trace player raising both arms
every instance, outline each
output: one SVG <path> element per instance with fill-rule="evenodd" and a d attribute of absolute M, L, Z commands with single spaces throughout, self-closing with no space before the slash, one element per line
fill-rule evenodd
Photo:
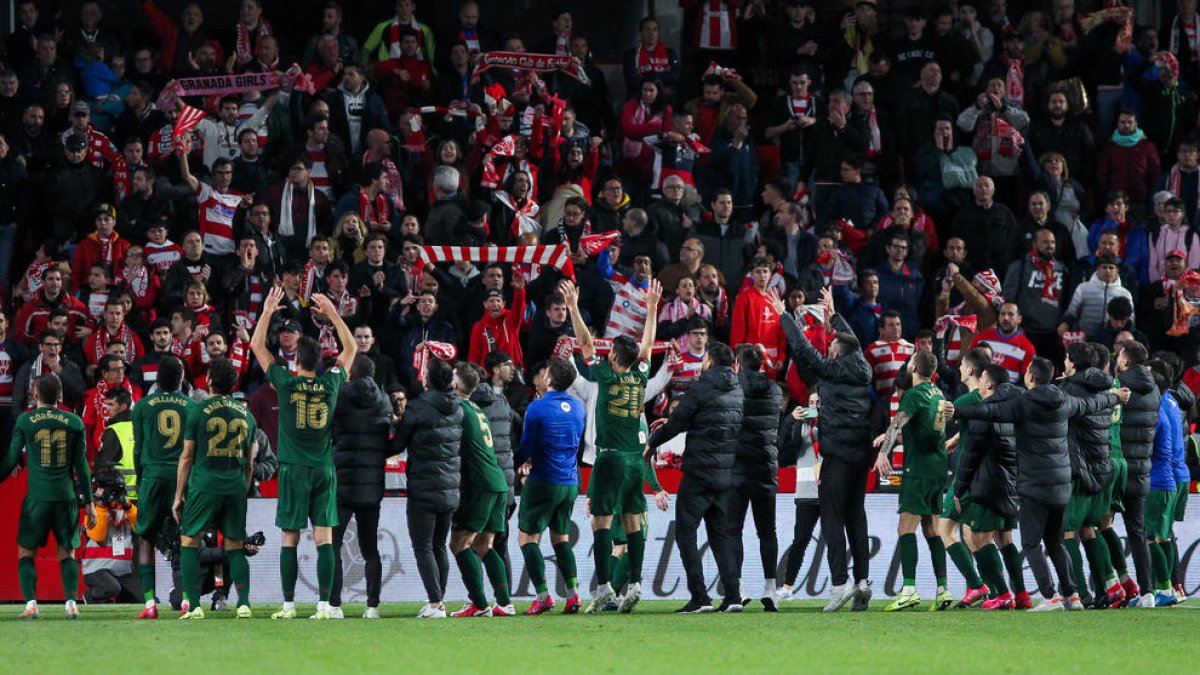
<path fill-rule="evenodd" d="M 169 354 L 161 357 L 157 371 L 157 391 L 138 402 L 133 411 L 135 469 L 139 491 L 137 524 L 139 576 L 143 589 L 146 604 L 138 619 L 157 619 L 154 544 L 166 520 L 170 516 L 177 489 L 177 470 L 184 443 L 184 426 L 193 401 L 179 391 L 184 375 L 184 366 L 179 358 Z M 184 605 L 183 612 L 187 613 L 190 607 Z"/>
<path fill-rule="evenodd" d="M 238 594 L 237 618 L 252 618 L 249 602 L 249 568 L 243 544 L 245 538 L 248 491 L 252 483 L 254 457 L 257 451 L 257 424 L 243 403 L 230 397 L 239 379 L 239 371 L 226 358 L 214 358 L 207 374 L 208 389 L 214 396 L 192 406 L 185 425 L 183 451 L 178 463 L 177 484 L 173 509 L 181 537 L 180 560 L 184 607 L 195 607 L 181 615 L 181 619 L 205 619 L 200 599 L 201 572 L 197 549 L 211 523 L 221 533 L 232 579 Z"/>
<path fill-rule="evenodd" d="M 640 536 L 642 515 L 647 511 L 643 485 L 643 452 L 646 442 L 646 434 L 640 423 L 644 401 L 646 384 L 650 376 L 650 360 L 656 331 L 656 321 L 646 321 L 640 346 L 626 335 L 615 338 L 607 360 L 596 363 L 596 349 L 578 305 L 579 294 L 573 283 L 564 280 L 559 287 L 567 302 L 581 354 L 589 364 L 591 377 L 600 387 L 596 418 L 596 459 L 592 475 L 591 504 L 593 519 L 595 565 L 598 587 L 585 613 L 594 613 L 616 597 L 610 583 L 609 563 L 612 552 L 611 526 L 614 513 L 620 513 L 628 537 L 630 585 L 621 606 L 621 612 L 631 612 L 641 598 L 640 582 L 646 541 Z M 656 316 L 662 285 L 651 279 L 645 292 L 647 316 Z"/>
<path fill-rule="evenodd" d="M 298 573 L 297 549 L 300 531 L 312 523 L 317 551 L 317 572 L 319 600 L 313 619 L 330 619 L 329 601 L 335 569 L 335 556 L 332 543 L 332 532 L 337 523 L 336 476 L 333 460 L 330 415 L 335 408 L 339 387 L 348 380 L 347 371 L 358 351 L 353 335 L 330 300 L 322 294 L 313 294 L 313 312 L 334 324 L 341 347 L 335 366 L 318 376 L 316 370 L 320 363 L 321 347 L 317 341 L 306 336 L 300 338 L 297 347 L 297 374 L 293 375 L 277 363 L 267 344 L 267 331 L 284 295 L 283 287 L 275 286 L 268 295 L 251 341 L 255 358 L 276 390 L 279 404 L 278 457 L 280 468 L 276 524 L 282 531 L 280 569 L 284 598 L 283 606 L 272 618 L 295 619 L 294 594 Z"/>
<path fill-rule="evenodd" d="M 34 559 L 37 549 L 45 544 L 50 533 L 54 534 L 61 573 L 67 619 L 79 618 L 76 600 L 79 570 L 72 551 L 80 545 L 78 495 L 90 493 L 90 475 L 87 463 L 84 426 L 80 417 L 56 408 L 62 392 L 62 383 L 55 374 L 46 374 L 33 381 L 36 409 L 21 414 L 16 421 L 11 442 L 6 455 L 0 459 L 0 482 L 10 475 L 19 464 L 22 448 L 27 449 L 28 491 L 21 508 L 17 533 L 19 586 L 27 605 L 21 619 L 37 619 L 39 615 L 36 597 L 37 574 Z M 96 511 L 89 498 L 86 508 L 88 529 L 96 526 Z"/>

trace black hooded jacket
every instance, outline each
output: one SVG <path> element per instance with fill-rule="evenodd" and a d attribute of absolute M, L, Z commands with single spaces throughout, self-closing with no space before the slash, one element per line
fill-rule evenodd
<path fill-rule="evenodd" d="M 1054 384 L 1045 384 L 998 404 L 973 406 L 956 409 L 956 418 L 1012 422 L 1015 426 L 1018 454 L 1017 491 L 1022 498 L 1034 499 L 1050 506 L 1066 506 L 1071 496 L 1071 462 L 1067 440 L 1069 419 L 1084 414 L 1094 414 L 1103 408 L 1115 405 L 1117 401 L 1116 395 L 1110 392 L 1100 393 L 1089 399 L 1079 399 L 1069 396 Z"/>
<path fill-rule="evenodd" d="M 1109 406 L 1090 414 L 1078 416 L 1070 420 L 1068 442 L 1071 458 L 1072 478 L 1075 482 L 1077 490 L 1086 495 L 1092 495 L 1100 493 L 1111 479 L 1112 471 L 1111 457 L 1109 449 L 1109 434 L 1112 423 L 1113 407 Z M 1082 372 L 1078 372 L 1065 380 L 1061 386 L 1063 392 L 1073 397 L 1086 399 L 1112 388 L 1112 377 L 1096 368 L 1089 368 Z"/>
<path fill-rule="evenodd" d="M 789 312 L 781 317 L 781 323 L 788 340 L 790 356 L 795 361 L 802 378 L 811 385 L 816 383 L 820 396 L 818 421 L 821 429 L 821 454 L 825 457 L 836 457 L 850 463 L 870 465 L 876 454 L 871 445 L 869 413 L 870 401 L 868 389 L 873 374 L 861 350 L 832 359 L 825 358 L 810 344 Z M 852 333 L 852 329 L 839 314 L 833 317 L 833 328 L 839 332 Z"/>
<path fill-rule="evenodd" d="M 700 375 L 688 388 L 677 407 L 664 425 L 654 431 L 648 445 L 658 447 L 680 433 L 687 432 L 682 468 L 685 477 L 717 490 L 732 488 L 732 475 L 739 435 L 743 421 L 743 393 L 737 376 L 730 367 L 711 367 Z"/>
<path fill-rule="evenodd" d="M 758 483 L 774 487 L 778 486 L 778 457 L 777 440 L 783 403 L 781 389 L 762 372 L 741 372 L 737 375 L 743 394 L 743 419 L 737 443 L 734 473 L 737 480 Z"/>
<path fill-rule="evenodd" d="M 396 451 L 408 449 L 407 484 L 408 507 L 432 513 L 443 513 L 457 510 L 460 495 L 461 449 L 463 412 L 462 407 L 453 391 L 430 389 L 409 404 L 396 434 Z"/>
<path fill-rule="evenodd" d="M 333 423 L 334 461 L 337 473 L 337 499 L 340 506 L 378 506 L 384 496 L 386 459 L 392 452 L 388 441 L 391 428 L 391 405 L 389 399 L 373 378 L 362 378 L 347 382 L 340 387 Z"/>
<path fill-rule="evenodd" d="M 1123 405 L 1121 431 L 1122 452 L 1128 464 L 1128 478 L 1125 494 L 1132 497 L 1143 497 L 1148 494 L 1151 460 L 1160 403 L 1160 395 L 1149 369 L 1143 365 L 1138 365 L 1118 374 L 1120 385 L 1131 390 L 1130 400 Z"/>
<path fill-rule="evenodd" d="M 1018 463 L 1014 425 L 1009 422 L 991 422 L 977 419 L 965 421 L 960 427 L 961 434 L 959 466 L 953 488 L 954 495 L 961 499 L 969 493 L 971 501 L 977 502 L 1006 517 L 1015 517 L 1018 511 L 1017 478 Z M 981 405 L 1002 406 L 1013 399 L 1021 396 L 1021 390 L 1013 385 L 1005 383 Z"/>

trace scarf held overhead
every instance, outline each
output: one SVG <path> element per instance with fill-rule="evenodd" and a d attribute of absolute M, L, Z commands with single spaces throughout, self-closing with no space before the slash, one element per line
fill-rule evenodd
<path fill-rule="evenodd" d="M 574 57 L 554 54 L 537 54 L 518 52 L 494 51 L 483 53 L 476 68 L 471 77 L 471 82 L 476 82 L 482 73 L 493 68 L 505 68 L 544 73 L 560 71 L 586 85 L 590 85 L 590 81 L 579 60 Z"/>

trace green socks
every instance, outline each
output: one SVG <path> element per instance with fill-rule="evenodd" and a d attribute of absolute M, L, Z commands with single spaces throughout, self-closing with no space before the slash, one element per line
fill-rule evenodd
<path fill-rule="evenodd" d="M 293 602 L 298 575 L 298 568 L 297 551 L 296 547 L 285 547 L 281 547 L 280 558 L 280 573 L 282 589 L 285 602 Z"/>
<path fill-rule="evenodd" d="M 511 604 L 507 578 L 507 570 L 503 559 L 494 548 L 487 552 L 482 561 L 486 569 L 487 575 L 496 597 L 497 604 L 502 606 Z"/>
<path fill-rule="evenodd" d="M 969 550 L 965 544 L 960 541 L 957 541 L 945 550 L 956 567 L 967 583 L 970 589 L 975 589 L 980 587 L 983 583 L 977 571 Z"/>
<path fill-rule="evenodd" d="M 183 600 L 193 609 L 199 607 L 200 591 L 200 568 L 197 549 L 192 547 L 180 547 L 180 565 Z"/>
<path fill-rule="evenodd" d="M 1008 572 L 1010 588 L 1014 594 L 1020 594 L 1026 592 L 1023 574 L 1023 565 L 1021 552 L 1017 547 L 1015 543 L 1010 543 L 1001 550 L 1004 566 Z"/>
<path fill-rule="evenodd" d="M 317 574 L 319 589 L 319 601 L 328 602 L 331 593 L 335 572 L 336 559 L 333 544 L 317 545 Z"/>
<path fill-rule="evenodd" d="M 568 594 L 572 594 L 577 587 L 578 583 L 577 576 L 577 566 L 572 546 L 569 541 L 555 544 L 553 547 L 555 552 L 557 565 L 564 579 Z"/>
<path fill-rule="evenodd" d="M 1171 575 L 1170 564 L 1168 561 L 1166 547 L 1165 543 L 1155 542 L 1150 542 L 1149 547 L 1152 560 L 1153 582 L 1156 590 L 1168 590 L 1171 586 Z"/>
<path fill-rule="evenodd" d="M 546 581 L 545 562 L 540 550 L 540 544 L 531 542 L 521 546 L 522 554 L 526 565 L 526 569 L 535 586 L 536 591 L 539 595 L 548 592 L 548 587 Z"/>
<path fill-rule="evenodd" d="M 236 588 L 238 599 L 238 606 L 249 606 L 250 575 L 248 562 L 243 548 L 226 551 L 229 562 L 231 580 Z"/>
<path fill-rule="evenodd" d="M 79 568 L 78 563 L 73 556 L 70 556 L 60 561 L 60 568 L 65 599 L 68 600 L 76 600 L 79 578 Z"/>
<path fill-rule="evenodd" d="M 916 536 L 915 533 L 901 535 L 899 538 L 899 547 L 903 580 L 904 586 L 915 586 L 916 571 L 918 556 Z"/>
<path fill-rule="evenodd" d="M 37 574 L 35 562 L 33 558 L 19 558 L 18 563 L 18 576 L 20 589 L 25 601 L 27 602 L 36 600 L 36 588 Z"/>
<path fill-rule="evenodd" d="M 141 563 L 138 568 L 138 574 L 141 585 L 144 591 L 144 600 L 147 602 L 155 602 L 155 588 L 156 580 L 154 563 Z"/>
<path fill-rule="evenodd" d="M 642 571 L 646 542 L 646 536 L 644 531 L 639 530 L 638 532 L 629 533 L 627 546 L 628 570 L 628 578 L 631 583 L 640 583 L 642 579 Z"/>
<path fill-rule="evenodd" d="M 1063 543 L 1070 559 L 1076 587 L 1086 593 L 1088 587 L 1087 578 L 1084 574 L 1082 556 L 1080 549 L 1079 538 L 1077 536 L 1069 538 L 1064 538 Z"/>
<path fill-rule="evenodd" d="M 602 585 L 610 582 L 610 572 L 609 565 L 613 546 L 612 542 L 611 529 L 607 529 L 594 530 L 594 542 L 595 572 L 598 584 Z"/>
<path fill-rule="evenodd" d="M 1104 538 L 1097 536 L 1083 542 L 1083 547 L 1087 555 L 1090 570 L 1097 579 L 1106 582 L 1114 577 L 1109 550 Z"/>
<path fill-rule="evenodd" d="M 618 558 L 612 558 L 613 562 L 611 570 L 611 584 L 613 589 L 619 594 L 620 590 L 629 582 L 630 557 L 627 549 L 626 554 Z"/>
<path fill-rule="evenodd" d="M 483 571 L 480 560 L 473 550 L 468 547 L 455 555 L 456 562 L 464 581 L 470 601 L 478 608 L 484 608 L 488 606 L 483 586 Z"/>
<path fill-rule="evenodd" d="M 1114 529 L 1108 528 L 1100 533 L 1106 543 L 1109 553 L 1111 563 L 1114 570 L 1118 575 L 1124 575 L 1128 573 L 1124 548 L 1120 538 Z"/>
<path fill-rule="evenodd" d="M 1009 592 L 1009 587 L 1005 582 L 1003 564 L 1000 553 L 994 543 L 990 543 L 974 552 L 975 558 L 978 564 L 978 568 L 983 580 L 989 586 L 989 591 L 998 596 Z"/>
<path fill-rule="evenodd" d="M 947 584 L 947 575 L 946 550 L 940 536 L 927 537 L 927 545 L 929 549 L 931 557 L 931 562 L 935 575 L 937 585 L 944 588 Z"/>

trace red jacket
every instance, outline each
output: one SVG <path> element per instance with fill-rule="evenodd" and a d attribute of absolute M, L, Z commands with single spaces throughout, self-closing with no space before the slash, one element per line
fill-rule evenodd
<path fill-rule="evenodd" d="M 472 328 L 468 361 L 482 365 L 486 356 L 493 351 L 500 350 L 510 354 L 517 369 L 523 367 L 523 356 L 519 333 L 526 306 L 525 289 L 514 289 L 511 307 L 501 312 L 500 317 L 492 317 L 486 313 Z"/>
<path fill-rule="evenodd" d="M 743 290 L 736 298 L 731 321 L 730 345 L 736 348 L 740 344 L 760 345 L 764 354 L 764 369 L 770 378 L 774 379 L 787 353 L 787 341 L 780 323 L 780 318 L 768 300 L 766 295 L 752 287 Z"/>
<path fill-rule="evenodd" d="M 1097 194 L 1103 195 L 1115 190 L 1124 190 L 1133 202 L 1144 202 L 1149 200 L 1153 193 L 1153 187 L 1161 171 L 1161 166 L 1158 152 L 1154 145 L 1147 137 L 1130 148 L 1123 148 L 1112 142 L 1107 143 L 1100 153 L 1097 176 L 1098 185 L 1100 189 Z M 1074 172 L 1082 168 L 1070 167 Z"/>
<path fill-rule="evenodd" d="M 129 241 L 114 233 L 108 244 L 108 250 L 106 254 L 103 250 L 103 242 L 99 240 L 96 234 L 92 233 L 80 241 L 75 249 L 71 264 L 71 289 L 76 292 L 86 286 L 92 265 L 99 261 L 107 262 L 114 275 L 118 269 L 123 266 L 125 256 L 131 245 Z"/>
<path fill-rule="evenodd" d="M 57 301 L 52 302 L 46 299 L 44 289 L 37 292 L 31 300 L 23 304 L 16 318 L 16 340 L 26 344 L 36 344 L 41 333 L 46 329 L 51 311 L 59 307 L 66 309 L 69 315 L 68 332 L 67 340 L 74 340 L 76 327 L 87 325 L 89 321 L 88 309 L 80 300 L 72 296 L 64 289 Z"/>

